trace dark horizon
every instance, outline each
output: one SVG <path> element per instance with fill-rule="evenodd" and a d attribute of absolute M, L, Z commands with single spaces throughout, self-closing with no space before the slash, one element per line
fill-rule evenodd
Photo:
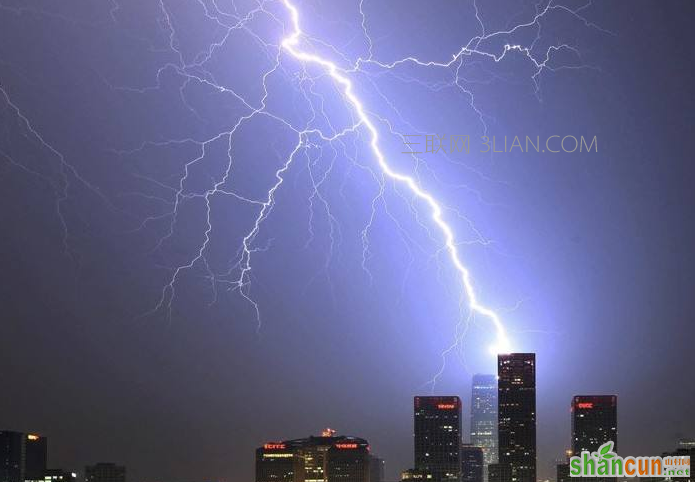
<path fill-rule="evenodd" d="M 307 437 L 327 427 L 368 440 L 385 462 L 389 482 L 413 464 L 412 398 L 421 395 L 460 396 L 465 438 L 470 432 L 471 380 L 474 373 L 495 373 L 497 352 L 536 353 L 538 480 L 550 479 L 570 442 L 572 398 L 584 394 L 617 395 L 621 453 L 652 456 L 674 448 L 679 438 L 695 437 L 695 378 L 687 375 L 695 324 L 692 300 L 695 287 L 695 171 L 691 145 L 695 124 L 695 30 L 690 25 L 695 5 L 685 1 L 533 2 L 519 0 L 404 2 L 296 0 L 299 35 L 286 0 L 151 0 L 72 1 L 0 0 L 0 249 L 4 256 L 0 284 L 0 428 L 47 435 L 51 467 L 82 470 L 86 464 L 109 460 L 127 467 L 129 482 L 251 482 L 255 449 L 268 441 Z M 597 139 L 596 151 L 550 153 L 537 151 L 480 152 L 482 136 L 530 139 Z M 432 136 L 470 136 L 470 151 L 405 153 L 407 136 Z M 337 66 L 363 107 L 361 113 L 329 68 L 297 53 L 309 53 Z"/>

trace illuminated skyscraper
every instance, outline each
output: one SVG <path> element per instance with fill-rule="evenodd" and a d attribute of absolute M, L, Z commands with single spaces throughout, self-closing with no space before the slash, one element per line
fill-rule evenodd
<path fill-rule="evenodd" d="M 609 440 L 614 442 L 614 453 L 618 450 L 617 429 L 617 395 L 591 395 L 589 396 L 574 396 L 572 402 L 572 451 L 574 455 L 578 455 L 583 451 L 593 452 Z"/>
<path fill-rule="evenodd" d="M 359 438 L 343 436 L 336 436 L 334 431 L 328 429 L 320 436 L 314 436 L 303 439 L 269 443 L 256 450 L 256 482 L 369 482 L 370 470 L 370 458 L 368 441 Z"/>
<path fill-rule="evenodd" d="M 471 445 L 482 448 L 485 468 L 492 463 L 496 463 L 498 459 L 498 442 L 497 379 L 496 375 L 487 375 L 477 374 L 473 376 L 472 385 L 471 418 Z M 488 470 L 484 470 L 485 475 Z"/>
<path fill-rule="evenodd" d="M 417 471 L 431 474 L 433 482 L 459 481 L 461 466 L 461 403 L 459 397 L 455 396 L 438 397 L 428 396 L 414 397 L 414 464 Z"/>
<path fill-rule="evenodd" d="M 498 409 L 499 465 L 509 467 L 509 482 L 536 482 L 536 408 L 535 353 L 516 353 L 498 356 Z"/>

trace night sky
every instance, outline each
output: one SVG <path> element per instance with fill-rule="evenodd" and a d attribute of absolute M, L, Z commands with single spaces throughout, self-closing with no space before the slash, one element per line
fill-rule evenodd
<path fill-rule="evenodd" d="M 257 2 L 221 0 L 74 0 L 67 2 L 0 0 L 0 307 L 0 427 L 48 435 L 50 466 L 81 472 L 85 464 L 106 460 L 127 465 L 130 482 L 252 481 L 254 449 L 266 441 L 305 437 L 325 427 L 370 440 L 372 451 L 386 459 L 388 480 L 412 465 L 412 396 L 430 394 L 461 395 L 468 416 L 471 373 L 494 373 L 497 360 L 486 349 L 495 337 L 489 321 L 460 309 L 461 287 L 425 205 L 380 175 L 363 128 L 330 145 L 314 135 L 285 172 L 271 209 L 251 243 L 251 268 L 241 293 L 236 284 L 245 260 L 242 246 L 298 137 L 285 123 L 329 132 L 351 126 L 354 114 L 321 68 L 305 68 L 285 52 L 271 75 L 280 40 L 292 29 L 285 8 L 272 0 L 259 12 Z M 390 70 L 371 63 L 350 75 L 369 113 L 382 131 L 385 155 L 442 202 L 480 299 L 502 316 L 515 351 L 538 353 L 538 475 L 546 479 L 569 442 L 571 396 L 578 394 L 618 394 L 620 451 L 626 455 L 655 455 L 674 448 L 679 437 L 695 435 L 695 386 L 691 357 L 695 327 L 694 128 L 695 5 L 685 1 L 565 2 L 533 21 L 548 4 L 500 0 L 475 4 L 458 1 L 373 1 L 351 1 L 295 1 L 314 50 L 344 67 L 370 55 L 363 23 L 372 41 L 372 57 L 385 65 L 407 57 L 446 62 L 475 36 L 527 26 L 477 43 L 480 51 L 501 53 L 505 44 L 532 46 L 529 55 L 542 59 L 552 45 L 563 45 L 539 73 L 525 54 L 511 51 L 499 63 L 483 55 L 465 56 L 455 85 L 455 69 L 402 65 Z M 479 153 L 482 134 L 493 136 L 597 136 L 598 153 Z M 387 125 L 397 132 L 472 136 L 470 154 L 425 153 L 414 163 Z M 225 136 L 265 98 L 268 115 L 256 115 Z M 467 333 L 450 352 L 460 321 Z M 222 191 L 204 196 L 218 182 Z"/>

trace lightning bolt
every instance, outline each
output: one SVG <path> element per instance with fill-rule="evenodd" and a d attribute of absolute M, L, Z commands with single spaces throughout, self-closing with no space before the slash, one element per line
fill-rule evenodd
<path fill-rule="evenodd" d="M 288 0 L 281 0 L 290 13 L 293 29 L 292 33 L 281 41 L 281 46 L 302 62 L 319 65 L 342 89 L 345 97 L 353 107 L 359 121 L 353 128 L 363 125 L 368 131 L 370 138 L 369 145 L 381 171 L 388 177 L 406 186 L 417 198 L 426 203 L 430 210 L 431 219 L 443 237 L 450 260 L 458 273 L 471 311 L 487 318 L 492 324 L 496 334 L 496 342 L 488 348 L 492 354 L 509 352 L 511 348 L 506 329 L 499 315 L 493 310 L 480 302 L 471 278 L 470 272 L 461 260 L 454 231 L 444 218 L 442 207 L 433 195 L 420 186 L 414 178 L 394 170 L 388 162 L 379 145 L 379 132 L 366 112 L 362 102 L 355 93 L 351 80 L 335 63 L 315 54 L 306 52 L 299 48 L 301 39 L 304 35 L 300 27 L 299 14 L 298 9 Z"/>
<path fill-rule="evenodd" d="M 155 306 L 141 317 L 163 310 L 170 319 L 178 281 L 185 272 L 202 268 L 204 278 L 210 283 L 216 303 L 219 285 L 236 292 L 254 309 L 258 331 L 261 327 L 261 308 L 251 292 L 254 255 L 269 249 L 272 240 L 263 245 L 257 241 L 263 226 L 276 205 L 276 196 L 285 183 L 288 172 L 298 163 L 306 170 L 309 184 L 309 235 L 305 248 L 314 241 L 313 223 L 319 208 L 328 219 L 329 243 L 324 269 L 330 285 L 329 264 L 342 239 L 341 230 L 323 189 L 340 153 L 349 161 L 348 172 L 355 168 L 368 174 L 378 187 L 370 202 L 368 219 L 359 234 L 362 247 L 362 268 L 371 281 L 369 263 L 371 256 L 370 235 L 378 212 L 383 212 L 392 221 L 411 258 L 406 269 L 406 279 L 414 261 L 413 248 L 426 252 L 391 211 L 386 198 L 387 184 L 406 188 L 393 190 L 438 250 L 432 256 L 442 274 L 442 258 L 456 271 L 459 315 L 452 343 L 441 353 L 442 365 L 430 382 L 432 390 L 445 369 L 447 357 L 460 346 L 472 321 L 479 318 L 490 325 L 495 338 L 488 350 L 494 354 L 512 351 L 511 332 L 503 322 L 500 313 L 483 303 L 458 247 L 473 244 L 491 247 L 493 243 L 484 237 L 466 216 L 442 203 L 420 178 L 424 174 L 445 185 L 428 164 L 414 154 L 412 174 L 404 173 L 390 163 L 381 139 L 389 136 L 406 141 L 393 122 L 393 118 L 374 111 L 361 98 L 352 80 L 359 73 L 398 120 L 413 133 L 425 134 L 405 120 L 397 108 L 374 81 L 367 68 L 392 74 L 400 80 L 416 83 L 433 92 L 446 88 L 456 89 L 477 116 L 483 132 L 487 132 L 486 115 L 477 107 L 471 84 L 484 82 L 464 78 L 466 59 L 475 57 L 496 64 L 515 54 L 531 62 L 534 91 L 539 100 L 541 72 L 593 67 L 584 64 L 576 46 L 561 42 L 541 49 L 542 20 L 551 13 L 567 15 L 586 27 L 610 34 L 580 14 L 590 3 L 575 9 L 547 0 L 539 2 L 529 20 L 499 31 L 487 32 L 475 0 L 471 4 L 481 31 L 447 59 L 430 60 L 409 56 L 391 61 L 377 59 L 363 0 L 358 1 L 361 31 L 366 41 L 367 55 L 353 61 L 326 41 L 312 37 L 301 28 L 300 13 L 293 0 L 259 0 L 244 14 L 232 0 L 232 11 L 223 11 L 216 0 L 197 0 L 193 2 L 223 34 L 191 58 L 182 50 L 176 26 L 176 11 L 164 0 L 158 0 L 161 17 L 157 19 L 165 48 L 150 39 L 141 39 L 152 52 L 167 52 L 175 54 L 156 71 L 156 84 L 143 87 L 117 87 L 103 79 L 110 88 L 136 96 L 162 88 L 162 75 L 171 74 L 182 80 L 179 90 L 180 103 L 204 126 L 204 117 L 186 97 L 186 90 L 197 85 L 231 98 L 245 109 L 244 114 L 210 137 L 148 141 L 133 150 L 111 150 L 119 156 L 129 156 L 153 148 L 194 148 L 194 152 L 172 183 L 135 172 L 131 176 L 168 195 L 127 192 L 121 196 L 140 196 L 165 207 L 139 221 L 131 232 L 143 230 L 163 220 L 168 220 L 164 234 L 158 237 L 151 251 L 157 251 L 176 234 L 182 204 L 199 202 L 205 217 L 199 243 L 183 262 L 165 267 L 170 270 Z M 272 181 L 258 198 L 236 192 L 229 184 L 234 171 L 233 139 L 244 124 L 258 116 L 271 120 L 297 136 L 287 155 L 275 151 L 280 161 Z M 243 31 L 263 50 L 270 67 L 262 73 L 260 99 L 256 101 L 217 80 L 207 65 L 237 31 Z M 62 223 L 64 250 L 72 254 L 68 227 L 64 214 L 72 183 L 84 185 L 112 210 L 117 210 L 100 190 L 89 182 L 49 138 L 39 132 L 1 84 L 0 99 L 35 141 L 58 161 L 60 179 L 51 183 L 56 196 L 56 211 Z M 236 255 L 225 269 L 216 271 L 207 259 L 214 233 L 212 217 L 214 199 L 221 197 L 237 200 L 255 209 L 251 224 L 242 234 Z M 269 80 L 275 73 L 285 73 L 281 55 L 286 54 L 298 62 L 302 70 L 293 76 L 311 112 L 311 118 L 300 126 L 268 108 Z M 352 116 L 346 128 L 336 128 L 324 108 L 324 94 L 314 90 L 316 78 L 307 71 L 312 66 L 328 77 Z M 207 162 L 216 144 L 224 143 L 228 149 L 221 174 L 211 176 L 211 181 L 201 190 L 188 185 L 194 169 Z M 453 73 L 453 80 L 428 83 L 398 72 L 407 65 Z M 277 45 L 267 42 L 251 26 L 261 15 L 284 32 Z M 46 16 L 52 20 L 74 23 L 72 19 L 33 8 L 4 6 L 0 0 L 0 9 L 16 15 Z M 358 162 L 356 139 L 365 134 L 371 161 L 365 165 Z M 106 19 L 118 25 L 123 8 L 117 0 L 108 0 Z M 30 175 L 44 176 L 0 149 L 0 158 Z M 474 235 L 474 240 L 463 239 L 454 231 L 452 217 L 464 222 Z M 535 37 L 528 46 L 517 43 L 513 35 L 535 28 Z M 560 51 L 578 58 L 578 65 L 557 64 L 555 57 Z M 323 157 L 323 145 L 328 145 L 333 154 L 326 168 L 315 167 Z M 467 169 L 481 179 L 490 180 L 468 166 L 445 157 L 450 162 Z M 465 185 L 452 186 L 467 189 L 483 203 L 482 196 Z M 331 53 L 329 58 L 313 46 L 317 45 Z M 498 46 L 495 51 L 485 47 L 489 41 Z M 337 193 L 347 201 L 342 185 Z M 352 134 L 353 146 L 345 141 Z M 327 128 L 316 127 L 322 121 Z"/>

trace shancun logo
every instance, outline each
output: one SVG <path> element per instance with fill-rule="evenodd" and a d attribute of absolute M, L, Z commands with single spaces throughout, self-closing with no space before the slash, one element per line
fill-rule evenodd
<path fill-rule="evenodd" d="M 613 452 L 614 443 L 610 441 L 602 445 L 597 452 L 584 451 L 578 456 L 570 457 L 570 477 L 576 477 L 690 477 L 690 456 L 638 457 L 622 457 Z"/>

